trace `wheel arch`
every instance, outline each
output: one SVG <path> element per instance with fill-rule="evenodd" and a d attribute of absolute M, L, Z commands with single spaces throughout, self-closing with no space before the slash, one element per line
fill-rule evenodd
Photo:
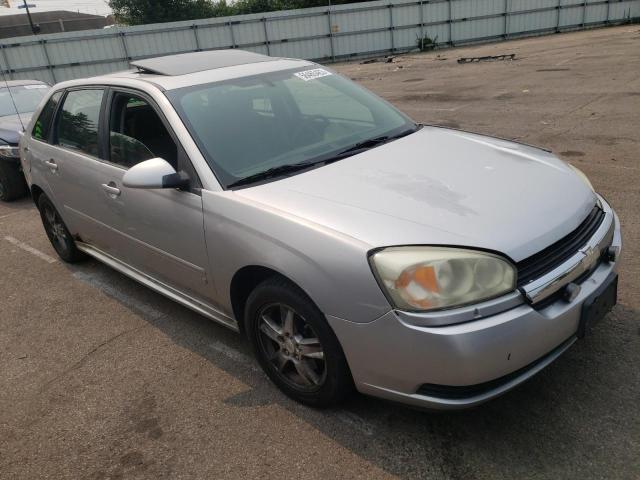
<path fill-rule="evenodd" d="M 244 315 L 246 302 L 250 294 L 254 291 L 256 287 L 269 278 L 276 277 L 283 279 L 290 283 L 298 289 L 321 311 L 308 293 L 294 280 L 273 268 L 260 265 L 246 265 L 241 268 L 234 274 L 230 283 L 229 291 L 231 307 L 239 328 L 241 334 L 246 335 L 244 324 Z"/>
<path fill-rule="evenodd" d="M 36 206 L 37 208 L 38 206 L 38 202 L 41 195 L 45 193 L 43 189 L 34 183 L 31 187 L 31 193 L 32 199 Z"/>

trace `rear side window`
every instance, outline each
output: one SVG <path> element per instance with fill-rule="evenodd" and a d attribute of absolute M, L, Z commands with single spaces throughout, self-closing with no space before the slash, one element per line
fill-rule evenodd
<path fill-rule="evenodd" d="M 43 141 L 48 143 L 50 139 L 51 123 L 59 102 L 62 96 L 62 92 L 57 92 L 51 96 L 51 97 L 41 112 L 34 126 L 32 133 L 33 138 Z"/>
<path fill-rule="evenodd" d="M 81 151 L 90 155 L 99 157 L 98 124 L 104 90 L 92 89 L 90 90 L 78 90 L 70 91 L 66 97 L 58 118 L 57 127 L 57 143 L 64 147 Z"/>

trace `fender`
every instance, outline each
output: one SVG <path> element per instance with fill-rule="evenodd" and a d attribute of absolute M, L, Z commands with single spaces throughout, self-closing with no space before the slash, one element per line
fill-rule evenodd
<path fill-rule="evenodd" d="M 243 267 L 253 265 L 262 266 L 284 273 L 310 296 L 323 313 L 358 322 L 370 322 L 392 309 L 375 280 L 367 260 L 367 255 L 370 245 L 342 234 L 247 199 L 231 191 L 217 192 L 202 191 L 205 235 L 209 257 L 211 277 L 214 281 L 220 306 L 228 312 L 233 312 L 229 295 L 231 282 L 235 273 Z M 341 288 L 344 284 L 351 286 L 348 292 Z"/>

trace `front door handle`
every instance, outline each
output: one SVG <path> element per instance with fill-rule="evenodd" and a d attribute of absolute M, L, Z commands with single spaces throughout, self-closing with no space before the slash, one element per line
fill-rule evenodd
<path fill-rule="evenodd" d="M 109 184 L 103 184 L 101 185 L 103 189 L 104 190 L 113 198 L 114 198 L 118 197 L 121 193 L 120 189 L 116 187 L 114 182 L 109 182 Z"/>
<path fill-rule="evenodd" d="M 51 171 L 52 173 L 57 171 L 58 170 L 58 166 L 55 161 L 54 159 L 50 159 L 44 162 Z"/>

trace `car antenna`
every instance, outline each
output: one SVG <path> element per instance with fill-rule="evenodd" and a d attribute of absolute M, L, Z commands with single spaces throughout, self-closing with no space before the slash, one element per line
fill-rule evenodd
<path fill-rule="evenodd" d="M 0 69 L 0 72 L 2 72 L 2 77 L 13 105 L 17 115 L 20 123 L 22 127 L 22 131 L 25 131 L 25 127 L 21 117 L 20 112 L 19 112 L 14 98 L 8 83 L 5 73 L 4 69 Z"/>

